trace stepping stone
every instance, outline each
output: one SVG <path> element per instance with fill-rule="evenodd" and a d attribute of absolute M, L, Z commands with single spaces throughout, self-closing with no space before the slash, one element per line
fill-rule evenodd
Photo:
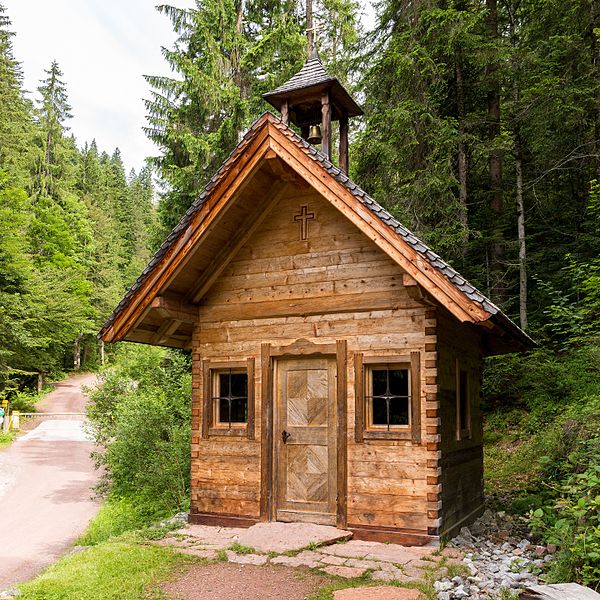
<path fill-rule="evenodd" d="M 361 558 L 367 560 L 389 562 L 399 564 L 405 564 L 413 560 L 421 559 L 422 557 L 431 555 L 437 549 L 432 547 L 408 547 L 395 544 L 386 544 L 375 542 L 352 540 L 346 544 L 331 546 L 324 548 L 318 550 L 323 553 L 342 557 L 355 558 Z"/>
<path fill-rule="evenodd" d="M 298 567 L 305 566 L 311 568 L 321 566 L 318 561 L 320 557 L 320 555 L 313 556 L 314 553 L 308 551 L 300 553 L 296 556 L 278 556 L 270 560 L 270 564 L 276 564 L 292 567 Z"/>
<path fill-rule="evenodd" d="M 275 552 L 281 554 L 286 552 L 300 550 L 312 544 L 322 545 L 331 544 L 341 540 L 346 540 L 352 538 L 352 532 L 338 529 L 334 527 L 304 523 L 292 523 L 270 522 L 256 524 L 238 534 L 238 542 L 242 545 L 250 547 L 262 552 Z"/>
<path fill-rule="evenodd" d="M 325 572 L 331 575 L 349 579 L 359 577 L 363 575 L 368 569 L 361 568 L 342 566 L 333 566 L 328 566 L 322 569 Z"/>
<path fill-rule="evenodd" d="M 334 600 L 420 600 L 424 598 L 418 590 L 387 586 L 379 586 L 375 587 L 371 587 L 351 588 L 335 591 L 333 597 Z"/>
<path fill-rule="evenodd" d="M 260 566 L 267 563 L 268 557 L 264 555 L 248 554 L 237 554 L 231 551 L 227 551 L 226 553 L 229 562 L 246 565 L 256 565 Z"/>
<path fill-rule="evenodd" d="M 240 528 L 232 528 L 203 525 L 188 525 L 183 529 L 177 531 L 178 536 L 187 536 L 192 542 L 206 546 L 216 550 L 225 549 L 238 540 L 239 536 L 247 530 Z"/>

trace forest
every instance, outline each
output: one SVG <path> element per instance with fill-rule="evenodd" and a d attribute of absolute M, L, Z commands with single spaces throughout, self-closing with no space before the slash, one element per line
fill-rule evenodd
<path fill-rule="evenodd" d="M 315 4 L 317 46 L 326 68 L 354 92 L 366 114 L 351 126 L 350 176 L 513 318 L 539 345 L 528 355 L 489 359 L 484 375 L 484 408 L 486 412 L 486 487 L 492 503 L 527 516 L 539 536 L 560 546 L 560 558 L 551 577 L 597 585 L 600 580 L 600 49 L 600 6 L 596 0 L 376 1 L 374 30 L 364 30 L 359 0 L 318 0 Z M 12 50 L 10 17 L 0 8 L 0 398 L 64 370 L 97 367 L 103 358 L 95 334 L 164 237 L 197 196 L 255 118 L 269 108 L 261 97 L 300 69 L 306 57 L 304 3 L 297 0 L 197 0 L 193 9 L 158 6 L 177 34 L 177 43 L 163 52 L 173 77 L 148 76 L 147 133 L 158 149 L 142 171 L 125 174 L 119 150 L 108 153 L 69 134 L 71 108 L 59 65 L 52 62 L 32 101 L 24 93 L 20 63 Z M 109 450 L 97 458 L 106 468 L 106 487 L 119 499 L 141 492 L 161 502 L 161 511 L 185 507 L 187 446 L 189 367 L 185 354 L 123 347 L 109 351 L 122 358 L 97 397 L 96 435 Z M 137 425 L 152 415 L 142 398 L 153 399 L 154 414 L 170 403 L 172 420 L 162 420 L 163 433 L 147 440 Z M 167 453 L 176 467 L 153 482 L 142 478 L 155 451 Z M 134 391 L 123 386 L 127 376 L 143 383 Z M 128 431 L 132 444 L 109 442 Z M 105 418 L 119 402 L 128 408 Z"/>

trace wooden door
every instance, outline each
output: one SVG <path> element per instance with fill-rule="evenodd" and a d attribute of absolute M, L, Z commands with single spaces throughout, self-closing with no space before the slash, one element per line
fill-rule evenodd
<path fill-rule="evenodd" d="M 337 467 L 336 412 L 336 364 L 334 359 L 322 358 L 303 358 L 299 359 L 280 360 L 276 363 L 275 390 L 276 407 L 275 420 L 275 497 L 276 519 L 282 521 L 302 521 L 336 525 Z"/>

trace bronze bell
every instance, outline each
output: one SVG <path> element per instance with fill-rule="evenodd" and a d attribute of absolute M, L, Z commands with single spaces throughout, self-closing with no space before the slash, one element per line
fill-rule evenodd
<path fill-rule="evenodd" d="M 314 145 L 321 144 L 322 140 L 322 135 L 320 125 L 313 125 L 310 127 L 309 134 L 307 140 L 310 143 Z"/>

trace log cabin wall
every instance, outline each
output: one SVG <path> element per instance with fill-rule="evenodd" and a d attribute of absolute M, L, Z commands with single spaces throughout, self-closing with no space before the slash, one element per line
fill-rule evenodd
<path fill-rule="evenodd" d="M 438 372 L 441 424 L 442 516 L 441 536 L 449 537 L 460 527 L 469 523 L 480 514 L 483 503 L 483 435 L 480 400 L 481 396 L 481 375 L 482 357 L 480 352 L 481 342 L 479 334 L 467 326 L 460 323 L 441 307 L 438 311 Z M 457 420 L 457 393 L 461 369 L 466 373 L 468 384 L 469 416 L 470 431 L 459 434 Z"/>
<path fill-rule="evenodd" d="M 283 199 L 240 251 L 236 254 L 201 303 L 199 321 L 193 335 L 193 412 L 191 521 L 207 523 L 211 515 L 229 516 L 231 523 L 247 524 L 265 517 L 261 512 L 262 370 L 261 345 L 285 346 L 301 339 L 320 344 L 333 344 L 339 340 L 347 340 L 347 526 L 360 530 L 363 538 L 382 530 L 403 530 L 406 534 L 437 535 L 439 526 L 440 488 L 435 309 L 403 287 L 403 271 L 333 207 L 312 190 L 299 190 Z M 355 440 L 355 356 L 409 356 L 418 352 L 420 363 L 419 399 L 420 413 L 420 441 L 402 440 Z M 203 361 L 243 361 L 254 358 L 255 437 L 204 437 L 201 430 L 203 403 Z M 308 221 L 307 240 L 302 240 L 301 223 L 293 218 L 301 214 L 303 205 L 316 217 Z"/>

